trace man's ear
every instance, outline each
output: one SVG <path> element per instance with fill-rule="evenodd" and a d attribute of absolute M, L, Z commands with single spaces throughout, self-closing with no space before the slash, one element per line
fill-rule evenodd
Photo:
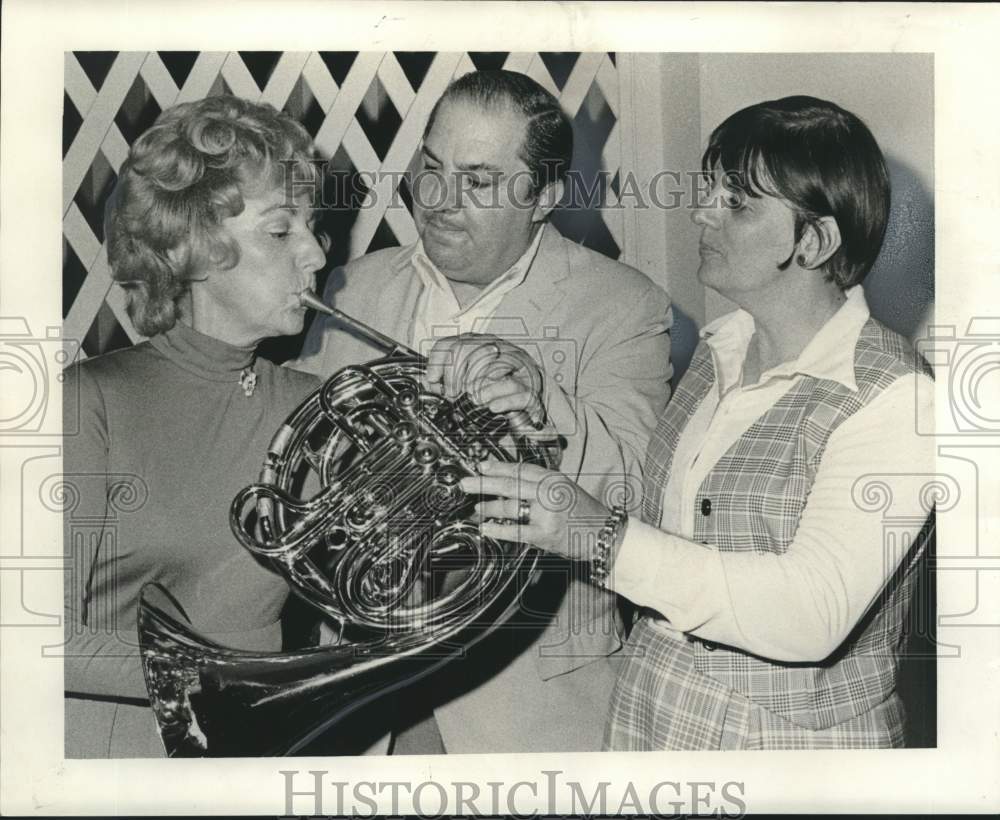
<path fill-rule="evenodd" d="M 533 210 L 532 217 L 532 222 L 539 222 L 544 221 L 560 201 L 563 195 L 564 189 L 564 182 L 561 180 L 557 180 L 546 185 L 540 192 Z"/>
<path fill-rule="evenodd" d="M 831 216 L 824 216 L 808 224 L 805 229 L 796 254 L 796 261 L 800 267 L 811 270 L 817 269 L 824 265 L 839 248 L 841 244 L 841 235 L 835 218 Z"/>

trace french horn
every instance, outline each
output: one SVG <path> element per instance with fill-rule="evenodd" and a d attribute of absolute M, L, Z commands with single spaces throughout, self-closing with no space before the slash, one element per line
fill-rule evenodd
<path fill-rule="evenodd" d="M 536 569 L 538 554 L 528 546 L 485 538 L 470 520 L 473 502 L 458 486 L 463 477 L 477 474 L 484 458 L 555 466 L 557 446 L 522 413 L 509 419 L 474 405 L 466 396 L 452 402 L 425 390 L 420 381 L 426 358 L 330 306 L 308 291 L 300 296 L 303 304 L 333 317 L 386 351 L 384 358 L 339 370 L 293 412 L 272 438 L 257 482 L 241 491 L 230 506 L 230 526 L 239 542 L 285 578 L 292 590 L 325 617 L 331 642 L 286 653 L 247 652 L 221 646 L 198 635 L 164 591 L 147 585 L 140 597 L 138 623 L 141 659 L 153 711 L 168 756 L 276 756 L 298 752 L 360 706 L 431 673 L 499 626 L 512 613 Z"/>

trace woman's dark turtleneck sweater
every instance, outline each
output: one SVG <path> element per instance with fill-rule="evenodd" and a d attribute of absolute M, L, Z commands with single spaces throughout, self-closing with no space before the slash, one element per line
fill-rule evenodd
<path fill-rule="evenodd" d="M 149 580 L 160 583 L 178 600 L 197 630 L 224 645 L 257 650 L 280 650 L 280 612 L 288 593 L 284 580 L 262 565 L 236 541 L 229 528 L 229 505 L 238 491 L 256 480 L 269 442 L 288 414 L 320 383 L 316 377 L 256 359 L 253 347 L 236 347 L 180 325 L 133 347 L 87 360 L 67 370 L 64 384 L 65 430 L 64 471 L 75 502 L 65 515 L 67 563 L 65 686 L 77 699 L 147 699 L 136 641 L 136 607 L 140 587 Z M 111 702 L 117 713 L 107 714 L 107 708 L 78 709 L 76 726 L 67 700 L 67 757 L 74 739 L 87 738 L 80 756 L 142 754 L 151 736 L 131 738 L 128 734 L 152 730 L 150 709 L 131 729 L 122 717 L 130 707 Z M 245 396 L 239 374 L 252 363 L 258 379 L 253 394 Z"/>

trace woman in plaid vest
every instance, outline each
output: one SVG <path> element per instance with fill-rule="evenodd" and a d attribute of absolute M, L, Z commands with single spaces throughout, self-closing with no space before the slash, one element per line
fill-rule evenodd
<path fill-rule="evenodd" d="M 895 687 L 910 595 L 924 549 L 932 500 L 926 491 L 934 469 L 933 441 L 916 435 L 916 414 L 933 412 L 929 370 L 904 339 L 871 317 L 861 284 L 881 248 L 889 211 L 889 183 L 884 157 L 869 130 L 856 116 L 829 102 L 799 95 L 749 106 L 715 128 L 702 159 L 711 190 L 692 215 L 701 230 L 699 279 L 740 307 L 702 329 L 701 342 L 652 439 L 646 462 L 641 517 L 573 486 L 575 504 L 548 503 L 567 479 L 531 466 L 487 464 L 484 479 L 466 479 L 466 489 L 500 496 L 479 506 L 481 516 L 516 522 L 486 521 L 482 531 L 591 562 L 593 578 L 641 607 L 608 714 L 606 747 L 613 750 L 896 747 L 904 744 L 904 711 Z M 887 533 L 882 514 L 891 503 L 894 521 L 910 522 Z"/>

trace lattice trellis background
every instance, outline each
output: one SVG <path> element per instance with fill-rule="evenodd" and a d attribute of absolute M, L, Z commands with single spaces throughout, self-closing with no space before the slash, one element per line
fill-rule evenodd
<path fill-rule="evenodd" d="M 140 338 L 128 319 L 121 290 L 112 286 L 104 246 L 103 209 L 132 141 L 153 123 L 160 111 L 174 104 L 223 92 L 270 103 L 298 118 L 314 137 L 320 155 L 355 188 L 372 172 L 401 172 L 413 167 L 429 110 L 452 79 L 473 70 L 501 67 L 526 73 L 555 94 L 574 123 L 576 144 L 573 166 L 587 184 L 602 179 L 595 208 L 558 211 L 554 221 L 566 236 L 617 259 L 624 248 L 623 212 L 617 205 L 619 172 L 623 170 L 619 101 L 622 81 L 614 53 L 259 52 L 120 52 L 78 52 L 65 55 L 63 207 L 64 262 L 63 307 L 65 336 L 82 339 L 85 356 L 126 346 Z M 406 190 L 392 191 L 395 176 L 381 173 L 375 191 L 361 188 L 357 199 L 372 206 L 332 213 L 333 264 L 380 248 L 408 243 L 417 239 Z M 394 200 L 407 207 L 389 207 Z"/>

